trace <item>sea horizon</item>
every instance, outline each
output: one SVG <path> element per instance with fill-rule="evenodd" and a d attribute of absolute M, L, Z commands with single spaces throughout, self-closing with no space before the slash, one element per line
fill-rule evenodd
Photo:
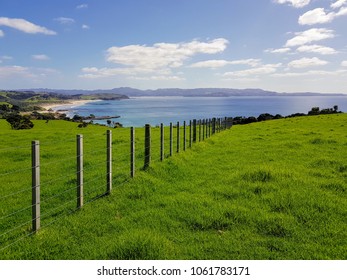
<path fill-rule="evenodd" d="M 266 113 L 274 115 L 278 114 L 285 116 L 297 113 L 306 113 L 314 107 L 319 107 L 320 109 L 331 108 L 337 104 L 340 111 L 347 112 L 347 96 L 325 96 L 241 96 L 219 97 L 198 97 L 176 96 L 143 96 L 129 97 L 129 99 L 113 100 L 94 100 L 83 104 L 66 104 L 55 107 L 55 110 L 66 110 L 67 115 L 72 118 L 74 115 L 87 116 L 92 114 L 96 116 L 119 116 L 119 118 L 114 118 L 110 121 L 121 123 L 124 127 L 143 127 L 146 123 L 156 127 L 161 124 L 167 125 L 178 122 L 182 123 L 190 120 L 197 119 L 233 117 L 248 117 L 252 116 L 257 117 L 261 114 Z M 107 124 L 106 120 L 99 120 L 94 123 Z"/>

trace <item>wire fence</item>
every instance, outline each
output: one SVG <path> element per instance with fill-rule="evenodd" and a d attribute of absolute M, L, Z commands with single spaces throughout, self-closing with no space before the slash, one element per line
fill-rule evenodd
<path fill-rule="evenodd" d="M 231 127 L 227 119 L 214 119 L 195 120 L 187 122 L 171 124 L 165 127 L 161 124 L 158 128 L 147 125 L 143 128 L 120 128 L 90 137 L 79 135 L 74 139 L 69 138 L 65 141 L 54 141 L 50 143 L 41 143 L 37 141 L 32 141 L 31 149 L 25 146 L 4 148 L 0 149 L 1 166 L 7 166 L 5 170 L 0 170 L 0 253 L 10 246 L 34 234 L 39 230 L 47 227 L 56 221 L 92 202 L 99 198 L 112 193 L 112 187 L 119 187 L 127 183 L 140 171 L 149 168 L 153 162 L 163 161 L 167 158 L 191 148 L 194 143 L 202 141 L 221 131 Z M 99 140 L 105 137 L 105 141 Z"/>

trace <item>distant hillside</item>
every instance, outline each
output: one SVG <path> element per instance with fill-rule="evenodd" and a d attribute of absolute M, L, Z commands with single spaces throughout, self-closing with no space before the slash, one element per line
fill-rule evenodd
<path fill-rule="evenodd" d="M 123 94 L 107 93 L 102 93 L 98 92 L 85 94 L 79 93 L 73 94 L 64 94 L 59 92 L 47 91 L 28 90 L 22 91 L 0 91 L 0 101 L 5 102 L 18 101 L 35 103 L 35 102 L 39 103 L 48 102 L 56 102 L 70 100 L 88 99 L 92 100 L 94 99 L 111 100 L 126 99 L 129 97 Z"/>
<path fill-rule="evenodd" d="M 143 90 L 127 87 L 119 87 L 121 88 L 90 90 L 82 90 L 74 89 L 76 90 L 54 89 L 30 89 L 30 91 L 36 92 L 55 93 L 67 95 L 71 95 L 78 96 L 83 95 L 106 94 L 112 94 L 130 96 L 176 96 L 199 97 L 217 97 L 240 96 L 305 96 L 344 95 L 341 93 L 335 93 L 325 94 L 310 92 L 306 92 L 290 93 L 270 91 L 259 89 L 243 89 L 221 88 L 201 88 L 189 89 L 171 88 L 167 88 L 152 90 Z M 23 91 L 29 91 L 27 90 L 20 90 Z"/>

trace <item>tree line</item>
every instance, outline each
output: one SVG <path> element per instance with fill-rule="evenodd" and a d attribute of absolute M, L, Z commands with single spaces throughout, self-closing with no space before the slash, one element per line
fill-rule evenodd
<path fill-rule="evenodd" d="M 343 113 L 342 111 L 339 111 L 338 105 L 334 105 L 333 108 L 320 109 L 319 107 L 312 107 L 310 111 L 307 114 L 303 113 L 295 113 L 287 116 L 283 116 L 279 114 L 274 115 L 267 113 L 265 113 L 261 114 L 257 117 L 252 116 L 248 117 L 241 116 L 233 117 L 228 118 L 228 121 L 232 123 L 234 125 L 243 124 L 247 124 L 257 122 L 272 120 L 277 119 L 289 118 L 305 116 L 321 115 Z"/>

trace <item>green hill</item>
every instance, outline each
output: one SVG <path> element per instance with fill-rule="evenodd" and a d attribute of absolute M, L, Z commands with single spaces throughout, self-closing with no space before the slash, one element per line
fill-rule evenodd
<path fill-rule="evenodd" d="M 91 125 L 84 129 L 78 129 L 76 124 L 62 121 L 37 122 L 31 131 L 12 131 L 4 120 L 0 120 L 1 194 L 0 229 L 7 234 L 0 235 L 0 259 L 343 259 L 347 259 L 347 239 L 346 198 L 347 184 L 346 129 L 347 113 L 275 120 L 233 127 L 214 136 L 160 162 L 159 157 L 159 128 L 152 128 L 153 163 L 147 171 L 141 171 L 143 160 L 143 129 L 136 129 L 136 159 L 137 169 L 135 178 L 129 179 L 129 128 L 113 129 L 114 184 L 112 195 L 102 196 L 105 189 L 105 128 Z M 30 187 L 30 140 L 41 140 L 42 176 L 42 228 L 36 235 L 30 235 L 30 205 L 31 193 L 25 190 Z M 85 143 L 85 179 L 86 205 L 76 212 L 75 189 L 75 134 L 83 134 Z M 13 213 L 25 207 L 29 208 L 18 213 Z M 166 128 L 166 144 L 169 130 Z"/>

